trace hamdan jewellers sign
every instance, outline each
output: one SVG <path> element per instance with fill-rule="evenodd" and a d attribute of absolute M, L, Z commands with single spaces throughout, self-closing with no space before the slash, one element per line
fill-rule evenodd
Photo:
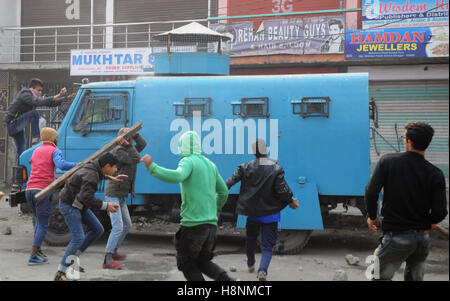
<path fill-rule="evenodd" d="M 390 28 L 415 27 L 423 27 L 448 26 L 449 22 L 449 0 L 363 0 L 362 17 L 363 29 L 368 29 L 377 27 Z"/>
<path fill-rule="evenodd" d="M 390 29 L 368 30 L 348 30 L 346 33 L 346 42 L 345 59 L 388 58 L 415 58 L 438 57 L 449 57 L 449 31 L 448 27 L 438 27 L 428 28 L 404 28 Z"/>
<path fill-rule="evenodd" d="M 151 48 L 128 48 L 126 49 L 87 49 L 71 50 L 70 63 L 70 76 L 100 75 L 152 75 L 154 72 L 154 58 Z"/>

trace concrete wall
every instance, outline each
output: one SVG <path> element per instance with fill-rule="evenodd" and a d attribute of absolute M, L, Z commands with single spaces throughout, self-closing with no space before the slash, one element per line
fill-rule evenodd
<path fill-rule="evenodd" d="M 402 65 L 380 66 L 358 66 L 348 67 L 348 73 L 368 72 L 371 81 L 395 81 L 402 80 L 400 81 L 409 80 L 449 80 L 449 64 L 420 64 L 418 65 Z"/>
<path fill-rule="evenodd" d="M 0 0 L 0 63 L 6 62 L 8 63 L 19 58 L 19 54 L 15 50 L 13 47 L 18 47 L 20 39 L 19 32 L 8 31 L 3 28 L 8 27 L 19 27 L 21 22 L 20 13 L 21 1 Z M 14 34 L 16 35 L 14 38 Z"/>

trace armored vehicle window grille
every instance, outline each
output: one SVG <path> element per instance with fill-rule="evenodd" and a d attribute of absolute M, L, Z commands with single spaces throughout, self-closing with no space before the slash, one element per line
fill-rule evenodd
<path fill-rule="evenodd" d="M 330 97 L 304 97 L 299 101 L 292 101 L 293 111 L 294 114 L 298 114 L 304 118 L 311 117 L 329 117 L 330 103 Z"/>
<path fill-rule="evenodd" d="M 78 110 L 74 126 L 74 131 L 86 133 L 89 132 L 102 132 L 117 131 L 126 125 L 127 121 L 127 112 L 128 94 L 126 93 L 109 94 L 103 93 L 89 93 L 89 90 L 84 96 Z"/>
<path fill-rule="evenodd" d="M 183 103 L 174 103 L 175 109 L 175 115 L 177 116 L 192 117 L 195 111 L 201 112 L 201 116 L 210 116 L 212 111 L 211 107 L 212 103 L 212 98 L 185 98 Z"/>
<path fill-rule="evenodd" d="M 248 117 L 270 117 L 269 106 L 269 97 L 261 97 L 259 98 L 244 98 L 239 102 L 232 103 L 233 109 L 233 115 L 238 115 L 243 118 Z"/>

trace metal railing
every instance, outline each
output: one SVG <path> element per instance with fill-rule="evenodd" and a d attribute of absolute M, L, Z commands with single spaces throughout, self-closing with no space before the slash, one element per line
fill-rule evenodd
<path fill-rule="evenodd" d="M 66 26 L 13 27 L 3 28 L 0 32 L 0 63 L 35 62 L 68 62 L 70 58 L 70 50 L 75 49 L 89 49 L 130 48 L 164 46 L 161 42 L 152 41 L 153 36 L 187 24 L 195 21 L 206 26 L 208 25 L 208 19 L 197 19 L 195 20 L 184 20 L 172 21 L 105 24 Z"/>

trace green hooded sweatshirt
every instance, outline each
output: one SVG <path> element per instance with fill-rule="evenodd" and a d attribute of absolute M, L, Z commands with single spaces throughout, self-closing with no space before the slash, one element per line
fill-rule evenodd
<path fill-rule="evenodd" d="M 170 183 L 179 183 L 181 188 L 181 197 L 182 201 L 181 210 L 181 226 L 190 227 L 205 224 L 217 225 L 218 215 L 226 201 L 228 196 L 228 189 L 215 164 L 202 155 L 200 138 L 196 132 L 188 131 L 181 136 L 178 144 L 178 148 L 181 159 L 176 170 L 167 169 L 159 166 L 154 162 L 148 167 L 148 171 L 155 177 L 163 181 Z"/>

